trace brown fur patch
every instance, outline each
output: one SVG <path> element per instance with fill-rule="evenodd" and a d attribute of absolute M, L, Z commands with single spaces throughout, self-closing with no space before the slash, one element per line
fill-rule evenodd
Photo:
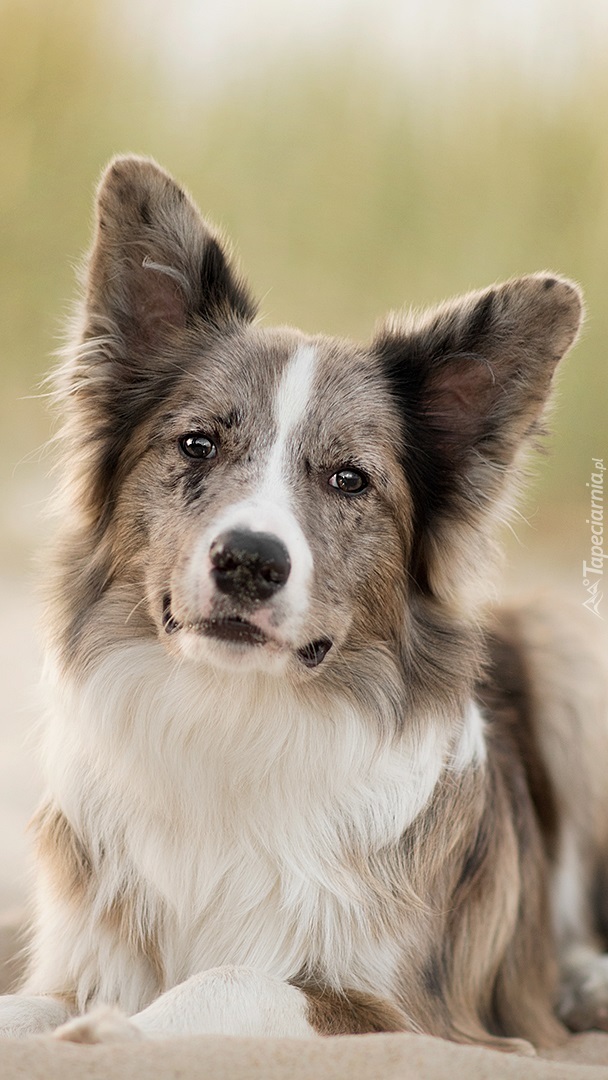
<path fill-rule="evenodd" d="M 111 905 L 104 914 L 103 923 L 118 939 L 125 942 L 132 951 L 144 956 L 151 968 L 160 992 L 167 988 L 165 968 L 157 925 L 158 913 L 155 918 L 142 904 L 134 892 L 125 892 L 115 897 Z"/>
<path fill-rule="evenodd" d="M 547 907 L 545 860 L 538 828 L 526 788 L 525 777 L 507 733 L 489 717 L 488 760 L 483 769 L 470 768 L 460 776 L 446 774 L 430 804 L 404 835 L 400 857 L 387 852 L 375 872 L 383 875 L 394 900 L 384 908 L 397 934 L 400 926 L 407 926 L 407 942 L 395 987 L 395 998 L 413 1029 L 464 1043 L 480 1043 L 512 1050 L 509 1039 L 522 1037 L 537 1045 L 552 1045 L 563 1039 L 563 1029 L 551 1014 L 557 980 L 554 949 Z"/>
<path fill-rule="evenodd" d="M 307 1020 L 319 1034 L 326 1036 L 404 1031 L 408 1030 L 407 1018 L 396 1005 L 367 993 L 351 990 L 345 990 L 340 993 L 321 987 L 299 986 L 308 999 Z"/>
<path fill-rule="evenodd" d="M 36 852 L 58 894 L 67 901 L 79 901 L 83 899 L 89 888 L 93 875 L 92 865 L 83 842 L 79 837 L 62 811 L 52 804 L 44 804 L 31 819 L 30 826 L 34 833 Z"/>

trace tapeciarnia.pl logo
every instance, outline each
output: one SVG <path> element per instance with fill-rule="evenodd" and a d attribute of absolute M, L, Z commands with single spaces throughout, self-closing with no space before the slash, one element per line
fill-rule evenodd
<path fill-rule="evenodd" d="M 589 595 L 582 605 L 601 619 L 603 617 L 598 609 L 603 596 L 604 560 L 608 559 L 608 553 L 604 553 L 604 473 L 606 468 L 603 458 L 592 458 L 593 469 L 590 480 L 586 485 L 590 490 L 590 518 L 586 520 L 586 524 L 590 526 L 591 542 L 591 554 L 589 562 L 583 559 L 583 585 Z"/>

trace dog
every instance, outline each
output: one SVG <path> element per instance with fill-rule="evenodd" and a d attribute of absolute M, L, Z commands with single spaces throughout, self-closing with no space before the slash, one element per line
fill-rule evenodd
<path fill-rule="evenodd" d="M 38 873 L 27 978 L 17 993 L 0 999 L 0 1032 L 13 1037 L 52 1030 L 59 1039 L 94 1042 L 200 1033 L 309 1037 L 346 1033 L 409 1031 L 508 1050 L 555 1045 L 569 1028 L 608 1027 L 608 957 L 601 951 L 608 922 L 608 686 L 605 648 L 586 614 L 539 599 L 499 607 L 494 602 L 498 529 L 513 500 L 526 451 L 539 440 L 556 365 L 576 340 L 583 306 L 577 285 L 550 273 L 533 274 L 463 296 L 427 312 L 390 316 L 367 345 L 258 324 L 255 305 L 226 244 L 173 179 L 150 159 L 123 156 L 110 163 L 98 190 L 96 226 L 74 338 L 57 376 L 64 417 L 58 535 L 47 571 L 48 713 L 44 742 L 47 796 L 34 821 Z"/>

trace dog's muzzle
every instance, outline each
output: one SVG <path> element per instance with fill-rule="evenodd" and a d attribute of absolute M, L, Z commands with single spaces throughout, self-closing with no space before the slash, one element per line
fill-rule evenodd
<path fill-rule="evenodd" d="M 185 629 L 234 645 L 261 646 L 272 644 L 272 640 L 263 629 L 247 619 L 246 615 L 272 599 L 287 584 L 291 571 L 291 562 L 287 548 L 279 538 L 272 534 L 241 528 L 224 531 L 213 541 L 209 550 L 210 576 L 218 592 L 228 599 L 230 608 L 235 607 L 237 611 L 226 611 L 223 604 L 214 614 L 182 623 L 173 614 L 170 593 L 163 597 L 162 627 L 169 636 Z M 332 645 L 332 640 L 321 637 L 294 651 L 304 667 L 315 668 L 321 664 Z"/>

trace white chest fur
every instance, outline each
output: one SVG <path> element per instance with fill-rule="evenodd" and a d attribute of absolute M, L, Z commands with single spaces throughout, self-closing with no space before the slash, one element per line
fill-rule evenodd
<path fill-rule="evenodd" d="M 427 803 L 446 763 L 462 769 L 479 751 L 479 718 L 466 721 L 456 751 L 444 728 L 428 718 L 397 739 L 389 739 L 375 716 L 358 713 L 348 701 L 311 694 L 306 699 L 273 675 L 236 677 L 174 662 L 157 643 L 139 643 L 111 651 L 88 680 L 78 686 L 57 680 L 45 751 L 50 794 L 90 844 L 99 884 L 96 908 L 100 911 L 124 890 L 135 889 L 144 919 L 157 914 L 164 968 L 171 985 L 196 972 L 222 964 L 248 965 L 285 979 L 311 961 L 331 983 L 387 991 L 394 971 L 397 945 L 379 932 L 373 883 L 361 870 L 361 857 L 394 842 Z"/>

